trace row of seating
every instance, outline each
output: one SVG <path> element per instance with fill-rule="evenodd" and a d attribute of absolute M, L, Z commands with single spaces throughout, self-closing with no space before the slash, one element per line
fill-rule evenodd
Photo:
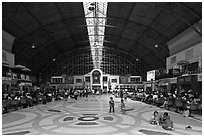
<path fill-rule="evenodd" d="M 202 102 L 198 101 L 193 103 L 188 104 L 187 102 L 181 99 L 177 98 L 173 99 L 175 98 L 170 98 L 166 99 L 165 97 L 159 98 L 158 99 L 154 101 L 153 98 L 150 97 L 138 96 L 136 97 L 130 98 L 133 100 L 141 101 L 146 103 L 155 105 L 159 107 L 161 107 L 161 106 L 168 109 L 173 108 L 177 108 L 181 110 L 185 110 L 188 107 L 189 110 L 194 111 L 202 111 Z M 167 104 L 164 104 L 165 103 Z"/>
<path fill-rule="evenodd" d="M 3 100 L 2 103 L 2 113 L 5 113 L 9 111 L 10 110 L 14 110 L 12 109 L 17 110 L 19 108 L 33 107 L 31 106 L 36 105 L 41 103 L 45 104 L 49 101 L 51 101 L 47 99 L 46 96 L 38 95 L 35 97 L 29 98 L 23 97 L 19 99 L 7 100 Z"/>

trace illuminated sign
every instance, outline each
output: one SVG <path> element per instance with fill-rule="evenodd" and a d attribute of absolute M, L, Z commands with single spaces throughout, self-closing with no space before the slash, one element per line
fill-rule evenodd
<path fill-rule="evenodd" d="M 147 74 L 147 81 L 150 81 L 155 80 L 155 70 L 151 70 L 153 71 L 148 71 Z"/>

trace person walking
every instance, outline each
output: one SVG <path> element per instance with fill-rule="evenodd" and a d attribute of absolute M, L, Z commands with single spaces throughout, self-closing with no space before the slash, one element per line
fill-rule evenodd
<path fill-rule="evenodd" d="M 121 89 L 120 96 L 121 100 L 123 97 L 123 91 Z"/>
<path fill-rule="evenodd" d="M 114 106 L 115 104 L 113 98 L 114 97 L 110 97 L 109 106 L 110 107 L 109 111 L 111 114 L 111 111 L 114 112 Z"/>
<path fill-rule="evenodd" d="M 122 114 L 126 114 L 125 111 L 125 104 L 123 99 L 121 99 L 121 110 Z"/>

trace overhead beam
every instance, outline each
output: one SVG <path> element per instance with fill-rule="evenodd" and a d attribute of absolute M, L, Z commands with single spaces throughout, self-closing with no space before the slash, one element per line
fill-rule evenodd
<path fill-rule="evenodd" d="M 133 3 L 129 14 L 125 22 L 125 24 L 122 28 L 122 31 L 120 35 L 122 35 L 126 29 L 125 29 L 128 23 L 128 21 L 134 9 L 135 5 L 135 3 Z M 117 41 L 119 42 L 120 41 L 122 37 L 119 37 L 121 38 Z"/>
<path fill-rule="evenodd" d="M 202 37 L 202 33 L 200 32 L 192 25 L 187 21 L 173 12 L 174 11 L 170 11 L 165 8 L 158 5 L 158 8 L 162 9 L 162 11 L 163 11 L 174 17 L 183 23 L 190 27 L 197 33 L 198 33 L 199 36 Z"/>
<path fill-rule="evenodd" d="M 69 28 L 69 26 L 66 26 L 68 25 L 64 22 L 66 21 L 61 21 L 65 24 L 66 28 L 71 36 L 72 41 L 76 42 L 74 40 L 73 34 L 72 36 L 70 29 Z M 64 19 L 63 15 L 57 3 L 55 2 L 54 4 L 56 7 L 62 19 Z"/>
<path fill-rule="evenodd" d="M 108 18 L 104 17 L 97 17 L 100 18 L 106 18 L 108 20 L 124 21 L 127 21 L 134 24 L 143 26 L 143 27 L 148 29 L 158 34 L 162 37 L 168 40 L 170 39 L 166 37 L 162 34 L 156 30 L 153 29 L 143 24 L 133 21 L 132 21 L 128 19 L 128 20 L 123 18 L 115 17 L 106 17 Z M 88 17 L 84 18 L 86 17 L 81 18 L 83 17 L 67 17 L 69 18 L 65 18 L 55 21 L 54 22 L 43 25 L 43 27 L 49 26 L 50 25 L 54 25 L 56 23 L 61 22 L 65 22 L 67 20 L 68 22 L 68 20 L 83 19 L 90 18 Z M 78 28 L 83 27 L 87 27 L 87 25 L 81 25 L 79 26 L 68 26 L 71 28 L 76 28 L 74 27 Z M 31 35 L 35 32 L 41 29 L 41 27 L 39 28 L 37 28 L 28 34 L 27 36 Z M 105 25 L 105 27 L 111 27 L 115 28 L 114 27 L 122 29 L 124 29 L 120 27 L 122 26 L 115 26 L 109 25 Z"/>
<path fill-rule="evenodd" d="M 127 55 L 133 58 L 138 58 L 139 57 L 142 62 L 142 57 L 140 57 L 140 53 L 132 54 L 131 54 L 127 51 L 126 51 L 123 49 L 116 48 L 110 47 L 104 47 L 104 49 L 109 50 L 107 49 L 115 50 L 124 54 L 125 55 Z M 57 61 L 58 58 L 60 58 L 65 55 L 68 54 L 70 54 L 70 56 L 72 59 L 72 54 L 69 53 L 71 53 L 75 51 L 77 51 L 77 49 L 71 49 L 68 51 L 66 51 L 57 57 L 55 57 Z M 144 67 L 148 70 L 150 68 L 151 68 L 147 63 L 146 65 L 145 60 L 143 63 Z M 51 64 L 52 62 L 53 61 L 49 62 L 44 66 L 41 68 L 44 68 L 42 71 L 44 71 L 44 69 L 49 66 L 50 62 Z M 88 49 L 91 49 L 89 48 L 91 47 L 87 46 Z"/>
<path fill-rule="evenodd" d="M 201 17 L 203 16 L 201 16 L 197 13 L 191 8 L 187 6 L 184 2 L 174 2 L 177 4 L 181 7 L 186 9 L 192 14 L 199 19 L 203 18 Z M 201 2 L 201 4 L 202 4 L 202 3 Z"/>
<path fill-rule="evenodd" d="M 131 47 L 134 48 L 134 46 L 138 44 L 145 48 L 147 50 L 154 55 L 155 54 L 151 51 L 153 50 L 151 50 L 145 45 L 137 42 L 137 41 L 130 39 L 127 37 L 122 36 L 123 40 L 124 39 L 128 41 L 131 41 L 135 43 L 136 44 Z M 41 51 L 42 52 L 47 49 L 47 47 L 51 46 L 52 45 L 56 45 L 54 44 L 64 40 L 69 39 L 70 39 L 70 37 L 66 37 L 62 39 L 54 42 L 54 43 L 48 45 L 44 47 Z M 165 62 L 164 64 L 160 57 L 158 57 L 155 55 L 156 58 L 160 61 L 161 61 L 162 64 L 165 65 Z M 81 43 L 87 43 L 87 46 L 89 44 L 89 40 L 85 41 L 78 42 Z M 111 40 L 110 43 L 114 43 L 117 44 L 117 42 L 111 42 Z M 114 36 L 118 37 L 122 37 L 118 35 L 117 35 Z M 112 36 L 110 35 L 106 35 L 106 37 Z M 105 42 L 109 42 L 109 41 L 103 41 Z"/>
<path fill-rule="evenodd" d="M 20 54 L 16 54 L 15 56 L 18 60 L 18 57 L 21 57 L 21 55 L 23 55 L 27 50 L 31 48 L 31 43 L 26 43 L 21 41 L 18 37 L 14 35 L 12 35 L 16 37 L 14 38 L 19 42 L 23 43 L 24 48 L 25 49 L 21 51 Z M 18 24 L 13 20 L 12 20 L 15 25 L 16 25 L 24 31 L 24 32 L 28 33 L 22 26 Z M 43 44 L 38 41 L 41 45 Z M 12 52 L 13 50 L 13 45 L 12 47 Z M 39 53 L 40 56 L 40 51 L 38 51 Z M 44 58 L 46 58 L 45 56 Z M 8 32 L 9 32 L 9 31 L 8 30 Z M 28 46 L 25 46 L 26 45 Z M 35 51 L 35 53 L 36 53 L 36 52 Z M 42 56 L 42 55 L 41 54 L 41 56 Z"/>
<path fill-rule="evenodd" d="M 21 54 L 16 54 L 15 56 L 17 60 L 18 57 L 22 57 L 20 56 L 26 52 L 24 51 L 28 51 L 26 50 L 31 48 L 31 44 L 29 43 L 22 42 L 19 38 L 15 36 L 16 41 L 20 42 L 23 47 L 24 47 L 24 50 L 19 53 Z M 32 50 L 32 52 L 36 52 L 34 53 L 42 57 L 47 60 L 47 58 L 40 54 L 40 51 L 37 52 Z M 19 25 L 14 21 L 13 21 L 17 26 L 27 33 L 27 32 L 23 27 Z M 12 53 L 13 51 L 13 45 L 12 47 Z"/>
<path fill-rule="evenodd" d="M 119 58 L 121 58 L 127 61 L 129 63 L 127 64 L 132 64 L 132 62 L 134 62 L 139 65 L 141 65 L 141 62 L 135 62 L 133 57 L 132 59 L 129 53 L 125 53 L 125 54 L 119 50 L 117 48 L 116 51 L 118 53 L 122 53 L 123 56 L 119 56 Z M 67 60 L 63 60 L 59 59 L 63 57 L 62 56 L 58 56 L 60 57 L 57 57 L 56 61 L 59 60 L 61 61 L 57 63 L 59 67 L 60 66 L 64 66 L 62 65 L 66 63 L 64 62 L 67 62 Z M 74 55 L 76 56 L 70 55 L 70 58 L 69 59 L 69 60 L 73 60 L 74 58 L 81 56 L 76 54 Z M 144 64 L 142 64 L 142 65 L 141 69 L 147 70 L 147 67 L 146 69 L 144 65 L 143 67 Z M 57 70 L 60 68 L 56 67 L 55 67 L 53 71 Z M 49 67 L 49 65 L 53 65 L 51 64 L 50 64 L 47 66 L 42 68 L 47 69 L 45 68 Z M 133 72 L 134 71 L 133 68 L 132 69 L 130 65 L 130 70 L 131 68 Z M 138 71 L 137 72 L 137 73 L 142 70 L 138 69 L 140 70 Z M 66 58 L 69 57 L 69 54 L 67 57 L 66 55 Z M 118 56 L 118 54 L 114 55 L 116 54 L 113 55 Z M 78 58 L 77 58 L 77 60 L 81 60 Z M 112 49 L 111 50 L 115 50 L 116 49 Z M 109 48 L 106 49 L 109 49 L 110 50 Z M 52 61 L 51 63 L 53 63 Z M 71 66 L 73 66 L 72 64 Z"/>
<path fill-rule="evenodd" d="M 34 17 L 34 16 L 30 11 L 30 10 L 25 7 L 23 3 L 20 3 L 27 12 L 31 17 L 32 18 L 34 18 L 33 19 L 40 27 L 47 35 L 50 39 L 51 41 L 55 41 L 55 38 L 50 35 L 47 31 L 48 30 L 45 30 L 43 25 L 35 18 L 37 17 Z M 55 52 L 59 52 L 57 49 L 57 47 Z"/>
<path fill-rule="evenodd" d="M 115 28 L 120 29 L 124 29 L 119 26 L 118 26 L 104 25 L 107 27 Z M 71 39 L 73 37 L 78 37 L 85 36 L 87 35 L 71 35 L 73 36 L 69 38 Z M 156 33 L 159 33 L 154 30 L 150 28 L 147 28 L 147 26 L 145 26 L 146 28 L 151 30 L 152 31 Z M 168 40 L 164 35 L 160 34 L 159 35 L 161 36 L 167 40 Z M 77 27 L 86 27 L 86 25 L 84 26 L 74 26 Z M 142 25 L 144 26 L 145 25 L 137 23 L 135 24 Z M 43 50 L 48 47 L 46 45 L 45 48 L 41 49 Z M 74 44 L 81 43 L 79 42 L 75 42 Z M 35 32 L 33 30 L 33 32 L 28 35 L 30 35 Z M 58 41 L 55 41 L 56 45 Z M 37 28 L 36 32 L 38 30 Z M 127 29 L 126 27 L 125 29 Z M 66 38 L 67 38 L 67 37 L 66 36 Z M 23 39 L 22 38 L 22 40 L 23 40 Z M 88 39 L 87 38 L 87 40 L 88 40 Z"/>

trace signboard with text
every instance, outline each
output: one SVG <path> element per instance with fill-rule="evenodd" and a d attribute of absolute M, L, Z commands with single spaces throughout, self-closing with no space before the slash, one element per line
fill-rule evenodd
<path fill-rule="evenodd" d="M 191 76 L 185 76 L 181 77 L 178 77 L 178 83 L 190 83 L 191 81 Z"/>
<path fill-rule="evenodd" d="M 147 81 L 151 81 L 155 80 L 155 70 L 151 70 L 153 71 L 148 71 L 147 74 Z"/>

